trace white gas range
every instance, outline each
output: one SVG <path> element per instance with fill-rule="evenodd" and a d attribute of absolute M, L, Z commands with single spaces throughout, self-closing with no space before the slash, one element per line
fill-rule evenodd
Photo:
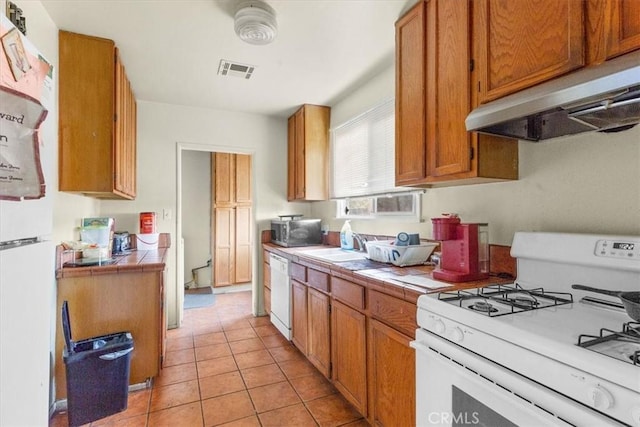
<path fill-rule="evenodd" d="M 518 262 L 518 278 L 514 284 L 456 292 L 444 292 L 422 296 L 418 301 L 418 329 L 412 346 L 416 349 L 417 395 L 417 425 L 539 426 L 544 425 L 607 426 L 640 426 L 640 323 L 634 322 L 622 307 L 618 298 L 572 289 L 574 283 L 613 290 L 640 291 L 640 237 L 545 233 L 516 233 L 511 252 Z"/>

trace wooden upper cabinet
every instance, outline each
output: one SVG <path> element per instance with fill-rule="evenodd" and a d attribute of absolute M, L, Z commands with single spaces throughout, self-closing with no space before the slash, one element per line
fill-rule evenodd
<path fill-rule="evenodd" d="M 587 5 L 587 26 L 586 30 L 587 42 L 587 62 L 591 64 L 600 63 L 604 61 L 640 48 L 640 1 L 634 0 L 588 0 Z"/>
<path fill-rule="evenodd" d="M 408 185 L 422 182 L 427 178 L 425 138 L 426 134 L 426 88 L 426 66 L 425 3 L 421 1 L 396 22 L 396 79 L 395 152 L 395 178 L 397 186 Z"/>
<path fill-rule="evenodd" d="M 330 107 L 305 104 L 293 115 L 288 120 L 288 176 L 287 197 L 289 201 L 296 200 L 303 201 L 326 200 L 328 196 L 328 171 Z"/>
<path fill-rule="evenodd" d="M 251 156 L 243 154 L 222 153 L 218 152 L 213 154 L 213 166 L 215 175 L 214 184 L 214 199 L 215 207 L 219 207 L 230 206 L 234 207 L 238 204 L 251 204 Z"/>
<path fill-rule="evenodd" d="M 59 190 L 83 194 L 99 198 L 116 198 L 134 199 L 136 195 L 136 126 L 137 114 L 135 98 L 114 42 L 107 39 L 60 31 L 59 36 Z"/>
<path fill-rule="evenodd" d="M 252 277 L 252 221 L 251 184 L 251 156 L 243 154 L 219 153 L 212 153 L 211 158 L 211 165 L 212 175 L 211 185 L 213 189 L 212 224 L 213 235 L 212 242 L 212 250 L 214 262 L 214 287 L 250 282 Z"/>
<path fill-rule="evenodd" d="M 464 121 L 471 110 L 470 71 L 471 58 L 470 25 L 470 3 L 466 1 L 432 1 L 427 4 L 426 22 L 427 42 L 426 56 L 427 60 L 427 107 L 426 111 L 427 173 L 431 178 L 470 171 L 472 158 L 471 147 L 471 133 L 467 132 Z"/>
<path fill-rule="evenodd" d="M 477 0 L 473 2 L 474 14 L 473 39 L 476 43 L 475 62 L 477 69 L 478 103 L 484 103 L 562 75 L 585 65 L 584 20 L 584 0 L 574 0 L 502 1 L 498 0 Z"/>
<path fill-rule="evenodd" d="M 471 27 L 472 5 L 469 1 L 455 1 L 430 0 L 420 2 L 396 22 L 396 185 L 425 187 L 487 182 L 518 178 L 518 162 L 517 141 L 504 138 L 482 136 L 466 131 L 464 121 L 472 108 L 474 97 L 471 83 L 472 75 L 470 69 L 472 61 Z"/>

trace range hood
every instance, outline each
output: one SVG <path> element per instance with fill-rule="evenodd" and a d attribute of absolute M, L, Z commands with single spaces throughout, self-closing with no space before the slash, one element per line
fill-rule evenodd
<path fill-rule="evenodd" d="M 466 130 L 532 141 L 537 141 L 567 135 L 591 131 L 613 132 L 627 129 L 640 122 L 640 51 L 636 51 L 595 66 L 585 68 L 564 76 L 538 85 L 483 105 L 472 111 L 465 120 Z"/>

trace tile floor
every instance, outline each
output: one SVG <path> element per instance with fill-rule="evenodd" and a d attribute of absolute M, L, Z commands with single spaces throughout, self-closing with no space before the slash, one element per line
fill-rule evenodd
<path fill-rule="evenodd" d="M 366 421 L 306 359 L 301 353 L 279 334 L 267 317 L 252 317 L 251 312 L 251 292 L 236 292 L 217 295 L 214 306 L 185 310 L 183 327 L 168 331 L 165 367 L 151 388 L 129 393 L 128 410 L 94 422 L 90 426 L 125 426 L 130 427 L 179 426 L 347 426 L 351 427 L 368 426 Z M 67 413 L 56 413 L 50 423 L 50 427 L 68 426 Z"/>

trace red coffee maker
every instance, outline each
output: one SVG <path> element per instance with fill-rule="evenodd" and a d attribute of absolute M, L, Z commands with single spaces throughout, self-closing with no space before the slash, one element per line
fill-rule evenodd
<path fill-rule="evenodd" d="M 440 264 L 433 272 L 434 279 L 440 279 L 452 282 L 461 282 L 485 279 L 489 277 L 488 224 L 472 223 L 461 223 L 459 217 L 455 214 L 450 214 L 443 218 L 432 218 L 433 230 L 433 239 L 441 241 L 441 251 Z"/>

